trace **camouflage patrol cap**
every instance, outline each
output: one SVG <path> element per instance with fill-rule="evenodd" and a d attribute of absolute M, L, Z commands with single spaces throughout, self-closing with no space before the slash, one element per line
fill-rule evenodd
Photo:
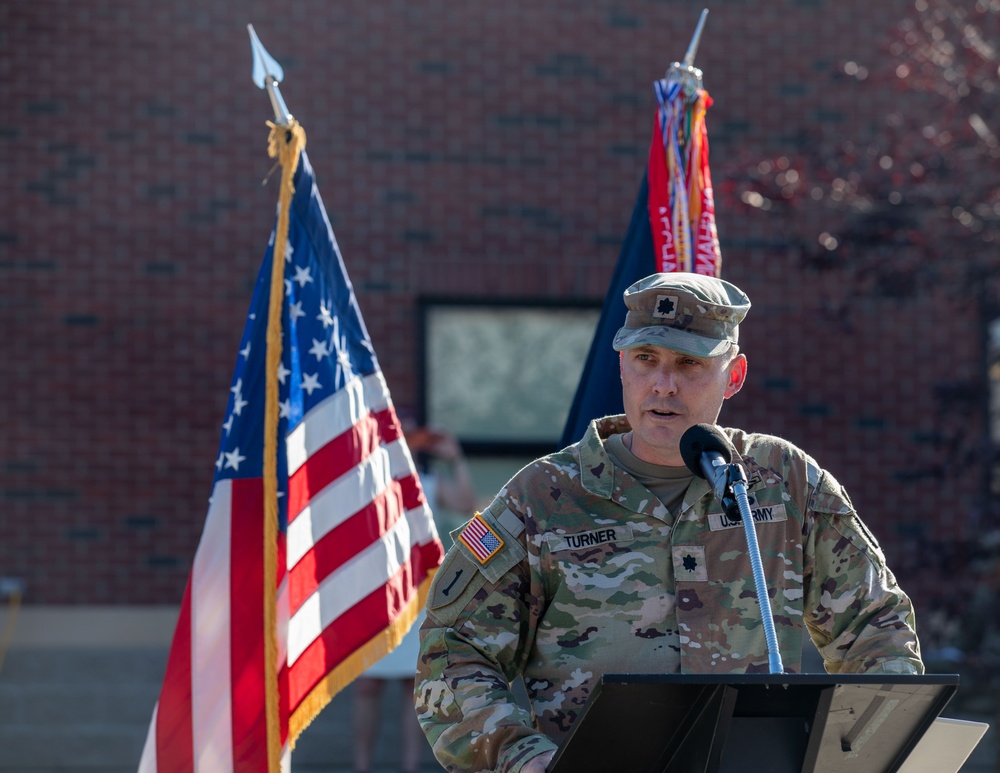
<path fill-rule="evenodd" d="M 684 272 L 653 274 L 635 283 L 624 292 L 624 300 L 628 310 L 624 326 L 617 332 L 612 346 L 618 351 L 644 345 L 657 346 L 697 356 L 706 357 L 720 355 L 738 342 L 738 326 L 750 308 L 749 298 L 736 286 L 719 278 Z"/>

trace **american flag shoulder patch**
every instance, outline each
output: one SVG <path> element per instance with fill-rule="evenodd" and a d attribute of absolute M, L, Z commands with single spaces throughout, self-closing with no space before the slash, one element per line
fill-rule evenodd
<path fill-rule="evenodd" d="M 480 513 L 476 513 L 473 517 L 459 533 L 458 538 L 472 553 L 481 564 L 487 563 L 504 545 L 504 540 L 485 522 Z"/>

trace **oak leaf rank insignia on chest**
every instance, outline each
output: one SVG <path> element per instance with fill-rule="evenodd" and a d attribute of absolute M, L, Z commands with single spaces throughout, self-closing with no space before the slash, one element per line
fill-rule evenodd
<path fill-rule="evenodd" d="M 689 582 L 708 582 L 708 571 L 705 546 L 691 546 L 677 545 L 672 548 L 675 581 L 681 584 Z"/>

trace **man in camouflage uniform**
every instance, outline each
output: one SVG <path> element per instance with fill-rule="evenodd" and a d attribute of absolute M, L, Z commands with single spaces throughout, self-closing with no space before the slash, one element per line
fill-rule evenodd
<path fill-rule="evenodd" d="M 541 773 L 583 709 L 594 684 L 603 673 L 748 673 L 769 671 L 768 654 L 743 527 L 727 518 L 706 481 L 687 470 L 679 452 L 679 437 L 694 423 L 716 423 L 723 402 L 741 389 L 746 375 L 746 358 L 738 349 L 738 327 L 751 305 L 743 292 L 726 281 L 692 274 L 670 273 L 650 276 L 626 290 L 627 319 L 613 342 L 620 355 L 625 414 L 593 421 L 581 442 L 525 466 L 459 533 L 432 585 L 422 635 L 415 693 L 417 715 L 438 760 L 448 770 Z M 842 486 L 803 451 L 777 437 L 724 428 L 749 479 L 748 491 L 785 672 L 800 671 L 803 624 L 831 673 L 923 673 L 911 602 L 897 584 L 875 539 L 860 520 Z M 534 714 L 519 707 L 509 683 L 522 674 Z"/>

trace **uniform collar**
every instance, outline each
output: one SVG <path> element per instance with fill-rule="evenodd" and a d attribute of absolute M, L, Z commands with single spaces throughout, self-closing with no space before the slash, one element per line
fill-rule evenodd
<path fill-rule="evenodd" d="M 579 444 L 579 453 L 581 484 L 585 490 L 597 497 L 613 501 L 631 510 L 645 514 L 666 522 L 672 520 L 667 508 L 647 489 L 625 470 L 615 466 L 604 445 L 604 440 L 612 435 L 628 432 L 631 428 L 624 414 L 593 420 Z M 687 489 L 680 513 L 685 511 L 704 496 L 712 492 L 706 480 L 695 477 Z"/>
<path fill-rule="evenodd" d="M 592 420 L 579 445 L 581 485 L 589 492 L 604 499 L 611 499 L 615 484 L 616 469 L 604 445 L 604 439 L 612 435 L 630 431 L 631 428 L 624 414 Z"/>
<path fill-rule="evenodd" d="M 692 481 L 685 493 L 683 501 L 677 515 L 682 515 L 707 495 L 712 494 L 712 489 L 708 481 L 700 477 L 695 477 Z"/>
<path fill-rule="evenodd" d="M 654 516 L 662 520 L 668 520 L 669 516 L 659 501 L 626 471 L 615 466 L 604 445 L 604 440 L 612 435 L 630 431 L 631 427 L 623 414 L 592 420 L 579 446 L 581 485 L 590 493 L 603 499 L 611 500 L 635 511 Z M 695 477 L 687 489 L 678 514 L 682 515 L 706 497 L 713 495 L 710 484 L 702 478 Z M 758 467 L 753 459 L 737 452 L 751 478 L 751 492 L 764 484 L 759 480 L 754 483 L 752 472 Z"/>

